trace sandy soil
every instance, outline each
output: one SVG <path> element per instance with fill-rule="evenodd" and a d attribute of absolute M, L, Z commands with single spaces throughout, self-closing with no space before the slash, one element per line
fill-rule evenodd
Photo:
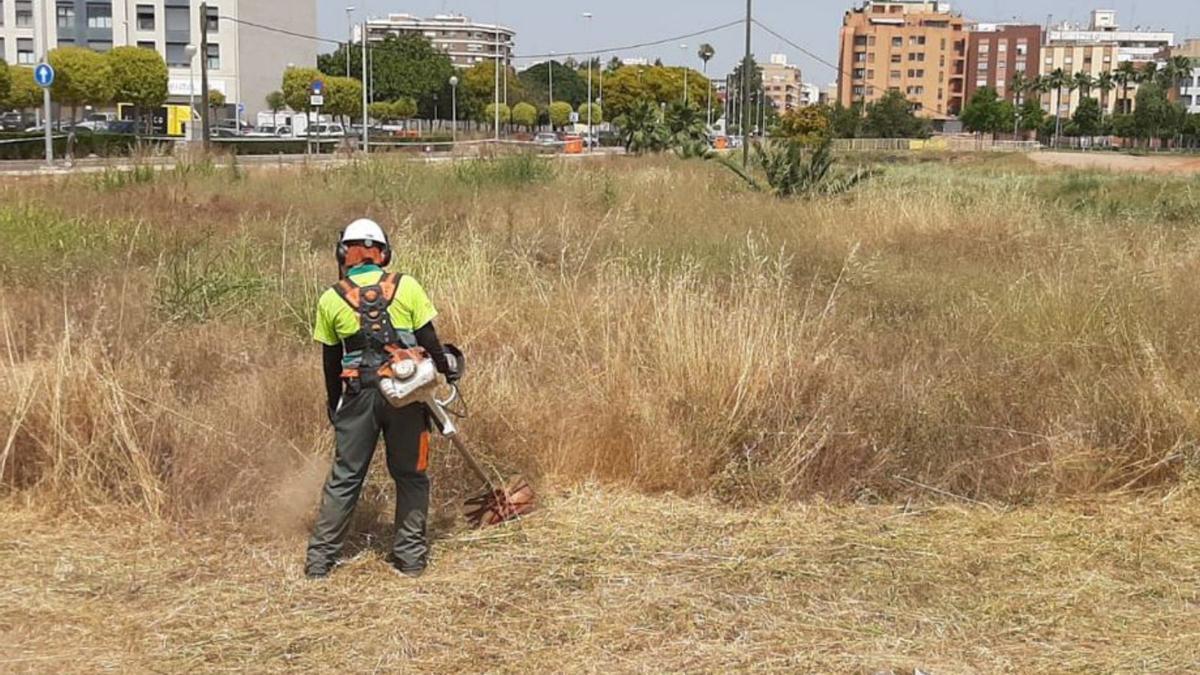
<path fill-rule="evenodd" d="M 1041 152 L 1028 155 L 1034 162 L 1042 166 L 1105 170 L 1120 172 L 1132 172 L 1174 174 L 1191 174 L 1200 173 L 1200 158 L 1193 156 L 1136 156 L 1110 152 L 1083 153 Z"/>

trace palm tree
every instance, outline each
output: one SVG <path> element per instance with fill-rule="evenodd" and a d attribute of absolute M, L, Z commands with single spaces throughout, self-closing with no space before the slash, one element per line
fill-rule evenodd
<path fill-rule="evenodd" d="M 1090 92 L 1096 85 L 1095 79 L 1088 73 L 1081 71 L 1074 75 L 1071 88 L 1080 90 L 1081 99 L 1090 97 Z"/>
<path fill-rule="evenodd" d="M 1103 71 L 1095 80 L 1095 86 L 1100 90 L 1102 98 L 1102 110 L 1107 112 L 1108 108 L 1109 93 L 1111 92 L 1115 85 L 1113 72 L 1109 71 Z"/>
<path fill-rule="evenodd" d="M 1073 81 L 1065 72 L 1062 68 L 1058 68 L 1051 73 L 1046 77 L 1046 84 L 1048 88 L 1054 91 L 1053 101 L 1055 117 L 1055 141 L 1056 145 L 1061 133 L 1061 104 L 1062 90 L 1071 85 Z"/>
<path fill-rule="evenodd" d="M 1174 74 L 1169 85 L 1175 100 L 1181 93 L 1178 89 L 1191 78 L 1193 68 L 1192 59 L 1186 56 L 1179 55 L 1171 58 L 1168 62 L 1168 67 L 1172 69 Z"/>
<path fill-rule="evenodd" d="M 703 61 L 703 71 L 707 81 L 707 64 L 715 55 L 715 49 L 710 43 L 702 43 L 698 50 L 698 57 Z M 712 86 L 711 81 L 708 81 L 708 88 L 706 108 L 707 112 L 707 125 L 711 127 L 711 108 Z"/>
<path fill-rule="evenodd" d="M 1114 80 L 1121 88 L 1121 108 L 1120 112 L 1124 114 L 1130 112 L 1128 93 L 1129 84 L 1136 84 L 1138 80 L 1138 72 L 1135 65 L 1129 61 L 1124 61 L 1119 64 L 1114 76 Z"/>
<path fill-rule="evenodd" d="M 1012 78 L 1010 86 L 1013 96 L 1015 112 L 1014 117 L 1014 130 L 1013 135 L 1015 139 L 1019 131 L 1020 119 L 1020 110 L 1023 105 L 1026 92 L 1030 90 L 1034 82 L 1027 78 L 1024 71 L 1017 71 Z"/>

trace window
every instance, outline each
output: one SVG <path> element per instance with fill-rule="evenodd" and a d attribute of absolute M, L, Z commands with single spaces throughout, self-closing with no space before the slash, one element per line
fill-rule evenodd
<path fill-rule="evenodd" d="M 213 44 L 209 44 L 207 47 L 207 67 L 211 70 L 220 70 L 220 50 L 219 45 Z"/>
<path fill-rule="evenodd" d="M 74 28 L 76 15 L 75 8 L 73 3 L 64 3 L 60 2 L 56 8 L 56 26 L 61 29 L 65 28 L 68 29 Z"/>
<path fill-rule="evenodd" d="M 155 41 L 137 41 L 137 47 L 140 48 L 155 51 L 157 50 L 157 45 Z"/>
<path fill-rule="evenodd" d="M 999 40 L 997 46 L 997 51 L 1005 54 L 1008 50 L 1008 40 Z"/>
<path fill-rule="evenodd" d="M 15 19 L 17 27 L 33 27 L 33 15 L 32 0 L 16 0 L 15 9 Z"/>
<path fill-rule="evenodd" d="M 165 53 L 165 59 L 168 66 L 185 68 L 190 66 L 189 60 L 186 54 L 186 43 L 167 43 Z"/>
<path fill-rule="evenodd" d="M 4 26 L 4 5 L 3 0 L 0 0 L 0 27 Z M 3 49 L 0 49 L 0 55 L 3 55 L 4 52 Z"/>
<path fill-rule="evenodd" d="M 979 54 L 988 54 L 990 50 L 990 44 L 987 42 L 982 42 L 978 44 L 978 48 L 977 50 Z"/>
<path fill-rule="evenodd" d="M 854 95 L 861 97 L 864 92 L 864 87 L 860 86 L 855 86 L 852 90 Z"/>
<path fill-rule="evenodd" d="M 924 87 L 920 86 L 911 86 L 906 89 L 906 93 L 909 95 L 924 95 Z"/>
<path fill-rule="evenodd" d="M 902 54 L 891 54 L 891 63 L 898 64 L 902 62 Z"/>
<path fill-rule="evenodd" d="M 860 68 L 853 71 L 853 75 L 854 79 L 863 79 L 865 75 L 865 70 Z"/>
<path fill-rule="evenodd" d="M 206 6 L 207 14 L 206 18 L 208 31 L 211 35 L 219 32 L 219 8 L 211 5 Z"/>
<path fill-rule="evenodd" d="M 875 70 L 867 70 L 866 77 L 867 79 L 872 80 L 875 78 Z M 775 91 L 781 91 L 785 88 L 781 87 L 775 87 Z"/>
<path fill-rule="evenodd" d="M 873 35 L 869 36 L 868 35 L 867 46 L 868 46 L 872 47 L 876 45 L 876 37 Z"/>
<path fill-rule="evenodd" d="M 866 63 L 866 52 L 856 52 L 854 58 L 854 63 Z"/>
<path fill-rule="evenodd" d="M 111 51 L 113 44 L 111 40 L 99 40 L 95 41 L 89 41 L 88 46 L 91 50 L 101 53 Z"/>
<path fill-rule="evenodd" d="M 17 38 L 17 63 L 23 65 L 31 65 L 35 63 L 34 56 L 34 46 L 32 38 Z"/>
<path fill-rule="evenodd" d="M 897 80 L 901 78 L 901 70 L 892 70 L 889 74 L 890 79 Z"/>
<path fill-rule="evenodd" d="M 1016 49 L 1018 56 L 1027 56 L 1028 52 L 1028 40 L 1024 39 L 1020 39 L 1017 41 L 1017 45 Z"/>
<path fill-rule="evenodd" d="M 891 46 L 895 48 L 899 48 L 903 47 L 903 37 L 893 37 L 891 41 Z"/>
<path fill-rule="evenodd" d="M 867 46 L 867 36 L 856 36 L 854 39 L 855 46 Z"/>
<path fill-rule="evenodd" d="M 112 12 L 111 5 L 90 4 L 87 6 L 88 28 L 112 28 Z"/>
<path fill-rule="evenodd" d="M 925 71 L 922 69 L 910 69 L 906 72 L 909 78 L 923 78 L 925 75 Z"/>
<path fill-rule="evenodd" d="M 165 8 L 164 14 L 165 30 L 169 32 L 184 33 L 190 33 L 190 27 L 188 7 L 179 7 L 169 6 Z"/>
<path fill-rule="evenodd" d="M 155 9 L 153 5 L 145 5 L 139 4 L 137 7 L 137 29 L 140 31 L 154 31 L 156 28 L 156 22 Z"/>
<path fill-rule="evenodd" d="M 908 61 L 913 62 L 925 62 L 925 54 L 922 52 L 917 52 L 915 53 L 910 53 L 908 56 Z"/>
<path fill-rule="evenodd" d="M 926 43 L 926 36 L 910 36 L 909 43 L 912 46 L 924 46 Z"/>

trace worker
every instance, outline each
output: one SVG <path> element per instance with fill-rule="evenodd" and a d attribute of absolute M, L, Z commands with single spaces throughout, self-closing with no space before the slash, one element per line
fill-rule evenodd
<path fill-rule="evenodd" d="M 307 549 L 305 572 L 308 578 L 327 578 L 337 561 L 378 440 L 383 435 L 388 469 L 396 485 L 395 534 L 388 562 L 396 572 L 412 577 L 419 576 L 427 566 L 429 546 L 425 532 L 429 500 L 428 459 L 430 437 L 427 410 L 421 403 L 395 408 L 379 392 L 377 369 L 388 361 L 386 347 L 423 348 L 449 383 L 459 379 L 431 323 L 437 312 L 419 283 L 412 276 L 384 272 L 391 259 L 391 247 L 380 225 L 366 218 L 351 223 L 341 234 L 336 248 L 341 280 L 319 298 L 313 337 L 322 345 L 328 417 L 335 430 L 336 448 L 332 468 L 323 490 L 319 513 Z"/>

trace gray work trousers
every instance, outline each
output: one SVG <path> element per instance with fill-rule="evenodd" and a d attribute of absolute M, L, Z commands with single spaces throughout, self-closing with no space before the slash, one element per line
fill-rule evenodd
<path fill-rule="evenodd" d="M 372 457 L 381 434 L 384 440 L 388 469 L 396 485 L 395 534 L 392 546 L 393 563 L 405 571 L 419 570 L 426 565 L 428 550 L 426 528 L 429 500 L 429 482 L 426 472 L 428 463 L 429 437 L 425 406 L 417 404 L 399 408 L 392 407 L 375 387 L 364 387 L 362 391 L 345 400 L 334 417 L 336 451 L 332 469 L 324 487 L 319 514 L 307 548 L 306 569 L 328 570 L 335 562 L 348 532 L 350 520 L 364 484 Z"/>

